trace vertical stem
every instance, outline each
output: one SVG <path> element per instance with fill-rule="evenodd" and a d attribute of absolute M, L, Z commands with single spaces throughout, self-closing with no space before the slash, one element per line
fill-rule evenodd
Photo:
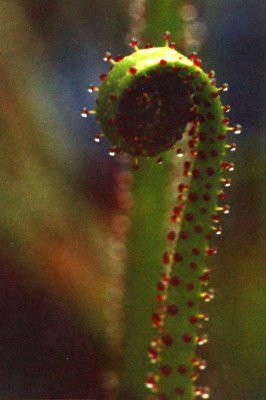
<path fill-rule="evenodd" d="M 132 190 L 134 205 L 131 216 L 132 224 L 128 239 L 128 259 L 125 280 L 125 313 L 124 356 L 121 368 L 121 378 L 119 400 L 143 399 L 147 398 L 147 390 L 144 385 L 147 373 L 150 368 L 147 352 L 153 332 L 151 317 L 154 307 L 154 300 L 156 293 L 156 287 L 161 271 L 161 260 L 165 244 L 166 229 L 163 224 L 169 204 L 169 193 L 165 190 L 169 177 L 169 172 L 166 164 L 158 166 L 156 161 L 142 159 L 140 170 L 134 173 L 134 184 Z M 171 31 L 173 39 L 181 43 L 183 24 L 178 12 L 183 0 L 146 0 L 146 20 L 142 37 L 156 45 L 163 45 L 162 34 L 167 30 Z"/>
<path fill-rule="evenodd" d="M 132 222 L 131 229 L 128 240 L 128 258 L 126 274 L 126 283 L 124 304 L 125 308 L 125 329 L 124 340 L 125 344 L 123 364 L 121 370 L 121 388 L 120 399 L 144 399 L 147 393 L 144 383 L 147 372 L 150 366 L 147 354 L 150 339 L 153 332 L 151 317 L 154 306 L 154 300 L 156 293 L 156 285 L 161 267 L 160 261 L 165 244 L 165 230 L 163 222 L 168 201 L 168 193 L 161 188 L 166 184 L 168 174 L 166 166 L 158 166 L 154 160 L 141 160 L 141 169 L 134 174 L 134 184 L 132 190 L 135 203 L 131 214 Z"/>

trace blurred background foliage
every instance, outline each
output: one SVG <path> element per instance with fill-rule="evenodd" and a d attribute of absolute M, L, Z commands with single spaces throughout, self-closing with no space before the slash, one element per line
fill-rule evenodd
<path fill-rule="evenodd" d="M 107 69 L 101 59 L 104 52 L 127 54 L 127 40 L 139 22 L 137 12 L 127 0 L 73 0 L 61 1 L 3 0 L 0 4 L 0 119 L 1 160 L 0 179 L 1 184 L 0 207 L 1 340 L 0 353 L 1 399 L 36 398 L 56 399 L 91 398 L 109 400 L 110 396 L 106 368 L 118 357 L 107 342 L 105 326 L 108 312 L 108 299 L 106 295 L 116 260 L 109 257 L 113 219 L 119 210 L 117 174 L 120 168 L 119 161 L 108 156 L 108 143 L 97 144 L 92 139 L 99 129 L 94 119 L 83 121 L 78 113 L 84 105 L 93 106 L 95 98 L 86 96 L 86 84 L 99 82 L 99 75 Z M 229 81 L 231 89 L 223 98 L 232 105 L 231 121 L 244 125 L 244 133 L 238 141 L 238 151 L 232 158 L 236 165 L 232 188 L 227 192 L 232 214 L 223 220 L 223 234 L 219 242 L 219 254 L 213 262 L 212 283 L 216 290 L 216 300 L 207 308 L 212 317 L 208 327 L 210 342 L 204 351 L 209 367 L 203 374 L 204 381 L 210 385 L 216 400 L 262 400 L 266 397 L 265 376 L 265 314 L 265 216 L 266 212 L 265 175 L 265 76 L 266 32 L 264 18 L 266 11 L 265 2 L 257 0 L 191 1 L 185 2 L 196 12 L 186 21 L 190 38 L 201 38 L 204 69 L 215 69 L 219 82 Z"/>

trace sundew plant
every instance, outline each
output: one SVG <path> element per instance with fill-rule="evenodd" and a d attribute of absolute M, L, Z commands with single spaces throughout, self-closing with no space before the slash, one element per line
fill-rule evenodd
<path fill-rule="evenodd" d="M 237 0 L 202 1 L 190 0 L 90 0 L 47 1 L 9 0 L 0 2 L 1 134 L 0 256 L 1 308 L 1 400 L 21 399 L 152 400 L 169 399 L 266 400 L 264 353 L 265 333 L 265 204 L 265 42 L 265 1 Z M 239 121 L 244 126 L 244 135 L 240 135 Z"/>
<path fill-rule="evenodd" d="M 211 393 L 207 382 L 200 383 L 200 371 L 206 369 L 206 360 L 202 358 L 198 348 L 208 342 L 205 323 L 209 320 L 209 316 L 202 308 L 202 303 L 210 301 L 214 296 L 214 289 L 209 287 L 210 269 L 208 258 L 217 253 L 217 248 L 213 241 L 214 235 L 221 235 L 220 215 L 229 213 L 230 207 L 225 201 L 225 189 L 231 185 L 230 173 L 234 170 L 234 165 L 227 156 L 236 149 L 236 144 L 228 137 L 241 132 L 241 125 L 230 122 L 227 116 L 231 106 L 223 103 L 221 94 L 229 89 L 227 83 L 217 83 L 214 71 L 204 71 L 201 58 L 195 52 L 185 55 L 179 52 L 178 44 L 182 42 L 182 25 L 172 11 L 175 1 L 165 1 L 163 5 L 147 1 L 148 11 L 141 37 L 151 36 L 151 41 L 140 45 L 136 37 L 130 41 L 131 53 L 124 57 L 105 53 L 104 60 L 110 63 L 110 69 L 100 75 L 100 85 L 90 84 L 88 91 L 97 94 L 96 109 L 82 108 L 82 117 L 96 116 L 102 131 L 94 137 L 97 142 L 105 136 L 110 142 L 109 154 L 127 156 L 129 161 L 128 172 L 123 171 L 124 187 L 132 192 L 133 205 L 130 209 L 131 225 L 127 233 L 126 242 L 127 253 L 123 293 L 124 316 L 122 345 L 123 349 L 118 372 L 120 381 L 116 396 L 121 400 L 163 400 L 209 398 Z M 162 9 L 168 30 L 160 33 L 154 27 Z"/>

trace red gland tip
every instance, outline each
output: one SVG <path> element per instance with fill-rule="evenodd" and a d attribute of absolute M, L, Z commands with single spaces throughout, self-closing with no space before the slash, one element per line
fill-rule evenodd
<path fill-rule="evenodd" d="M 101 82 L 102 81 L 105 81 L 107 78 L 107 74 L 102 74 L 100 77 Z"/>
<path fill-rule="evenodd" d="M 168 315 L 173 316 L 175 316 L 178 312 L 178 308 L 177 306 L 173 304 L 174 305 L 170 305 L 167 307 L 167 311 Z"/>
<path fill-rule="evenodd" d="M 163 36 L 164 41 L 167 42 L 169 41 L 171 37 L 171 33 L 168 31 L 166 31 Z"/>
<path fill-rule="evenodd" d="M 112 57 L 110 52 L 106 52 L 103 59 L 105 61 L 109 61 L 113 58 Z"/>
<path fill-rule="evenodd" d="M 172 372 L 172 370 L 170 366 L 168 365 L 162 365 L 160 368 L 162 374 L 166 376 L 169 376 Z"/>
<path fill-rule="evenodd" d="M 187 368 L 185 365 L 180 365 L 178 368 L 178 372 L 182 375 L 186 374 L 188 369 Z"/>
<path fill-rule="evenodd" d="M 88 90 L 88 92 L 92 93 L 93 92 L 97 89 L 96 88 L 94 84 L 90 84 Z"/>
<path fill-rule="evenodd" d="M 129 44 L 131 48 L 132 47 L 136 47 L 138 44 L 138 42 L 136 38 L 132 38 Z"/>
<path fill-rule="evenodd" d="M 231 106 L 230 105 L 226 105 L 223 107 L 223 111 L 226 113 L 231 111 Z"/>
<path fill-rule="evenodd" d="M 176 232 L 174 231 L 170 231 L 167 236 L 167 239 L 170 241 L 174 241 L 176 238 Z"/>
<path fill-rule="evenodd" d="M 212 70 L 210 72 L 209 70 L 208 76 L 211 80 L 212 77 L 213 79 L 215 75 L 215 71 L 213 70 Z"/>
<path fill-rule="evenodd" d="M 193 60 L 193 64 L 198 67 L 201 67 L 202 63 L 202 60 L 200 58 L 196 58 Z"/>
<path fill-rule="evenodd" d="M 175 389 L 175 393 L 179 396 L 183 396 L 185 392 L 185 389 L 182 387 L 176 387 Z"/>
<path fill-rule="evenodd" d="M 165 266 L 166 265 L 170 264 L 171 260 L 171 258 L 169 252 L 165 252 L 163 253 L 162 262 Z"/>
<path fill-rule="evenodd" d="M 123 56 L 119 55 L 115 57 L 115 61 L 118 62 L 122 61 L 123 60 Z"/>
<path fill-rule="evenodd" d="M 148 49 L 153 48 L 153 44 L 149 43 L 147 43 L 145 47 L 145 49 Z"/>
<path fill-rule="evenodd" d="M 207 251 L 207 255 L 210 255 L 217 254 L 218 251 L 216 247 L 212 247 L 214 248 L 209 248 Z"/>
<path fill-rule="evenodd" d="M 191 342 L 192 340 L 192 336 L 190 334 L 186 333 L 184 334 L 183 334 L 182 338 L 183 342 L 187 344 Z"/>
<path fill-rule="evenodd" d="M 210 96 L 210 98 L 214 99 L 218 97 L 218 92 L 211 92 L 209 96 Z"/>
<path fill-rule="evenodd" d="M 223 120 L 224 124 L 224 125 L 228 125 L 230 121 L 228 118 L 226 118 Z"/>
<path fill-rule="evenodd" d="M 137 69 L 135 67 L 131 67 L 129 70 L 129 73 L 133 75 L 137 73 Z"/>
<path fill-rule="evenodd" d="M 197 59 L 198 54 L 196 53 L 198 52 L 192 52 L 189 56 L 188 58 L 193 61 L 196 59 Z"/>

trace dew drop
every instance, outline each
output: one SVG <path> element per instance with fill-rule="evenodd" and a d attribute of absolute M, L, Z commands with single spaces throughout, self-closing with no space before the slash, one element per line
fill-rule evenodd
<path fill-rule="evenodd" d="M 227 178 L 223 179 L 224 186 L 226 187 L 230 187 L 231 185 L 231 179 L 230 178 Z"/>
<path fill-rule="evenodd" d="M 197 52 L 192 52 L 188 57 L 189 59 L 193 61 L 194 60 L 197 58 L 198 54 Z"/>
<path fill-rule="evenodd" d="M 209 320 L 209 315 L 205 313 L 204 314 L 200 314 L 199 313 L 198 318 L 206 322 L 210 321 Z"/>
<path fill-rule="evenodd" d="M 199 376 L 200 376 L 197 372 L 193 372 L 191 376 L 191 377 L 192 382 L 196 382 L 194 381 L 198 380 Z"/>
<path fill-rule="evenodd" d="M 114 157 L 117 153 L 117 148 L 115 147 L 111 147 L 109 150 L 109 154 L 108 152 L 109 156 L 110 156 Z"/>
<path fill-rule="evenodd" d="M 81 111 L 80 113 L 81 117 L 86 118 L 88 117 L 89 111 L 85 106 Z"/>
<path fill-rule="evenodd" d="M 104 56 L 103 60 L 107 62 L 111 60 L 112 58 L 112 56 L 110 52 L 106 52 Z"/>
<path fill-rule="evenodd" d="M 96 88 L 94 84 L 90 84 L 88 88 L 88 92 L 92 93 L 93 92 L 97 89 Z"/>
<path fill-rule="evenodd" d="M 229 145 L 229 150 L 233 152 L 236 151 L 237 146 L 236 143 L 233 143 Z"/>
<path fill-rule="evenodd" d="M 208 270 L 204 272 L 199 278 L 202 284 L 207 285 L 210 278 L 210 270 Z"/>
<path fill-rule="evenodd" d="M 132 38 L 129 44 L 131 48 L 132 46 L 133 48 L 137 46 L 138 44 L 138 42 L 136 38 Z"/>
<path fill-rule="evenodd" d="M 225 105 L 223 108 L 223 110 L 225 113 L 230 112 L 231 108 L 231 106 L 229 105 Z"/>
<path fill-rule="evenodd" d="M 205 370 L 207 365 L 207 364 L 206 360 L 202 360 L 204 359 L 197 357 L 195 357 L 191 359 L 192 363 L 195 367 L 196 367 L 201 370 Z"/>
<path fill-rule="evenodd" d="M 222 190 L 220 190 L 218 194 L 218 198 L 220 201 L 224 201 L 225 197 L 224 191 Z"/>
<path fill-rule="evenodd" d="M 226 170 L 230 171 L 230 172 L 234 171 L 234 163 L 230 163 L 230 162 L 225 161 L 221 163 L 221 167 Z"/>
<path fill-rule="evenodd" d="M 223 91 L 228 91 L 229 87 L 229 84 L 227 83 L 225 83 L 221 85 L 220 89 Z"/>
<path fill-rule="evenodd" d="M 168 31 L 166 31 L 163 36 L 164 41 L 168 42 L 171 37 L 171 33 Z"/>
<path fill-rule="evenodd" d="M 210 302 L 214 297 L 214 291 L 213 289 L 209 289 L 209 290 L 210 291 L 202 292 L 200 296 L 201 296 L 202 299 L 206 302 Z"/>
<path fill-rule="evenodd" d="M 208 336 L 207 334 L 203 334 L 203 335 L 197 337 L 197 343 L 200 347 L 201 346 L 207 343 L 208 341 Z"/>
<path fill-rule="evenodd" d="M 182 158 L 184 155 L 181 149 L 179 147 L 176 151 L 176 153 L 177 157 Z"/>
<path fill-rule="evenodd" d="M 193 62 L 195 66 L 200 67 L 201 67 L 202 63 L 202 60 L 200 58 L 196 58 Z"/>
<path fill-rule="evenodd" d="M 212 216 L 212 220 L 216 223 L 218 223 L 220 218 L 219 219 L 219 215 L 217 214 L 213 214 Z"/>
<path fill-rule="evenodd" d="M 216 71 L 213 70 L 209 71 L 208 76 L 209 78 L 213 78 L 215 76 L 215 72 Z"/>
<path fill-rule="evenodd" d="M 228 118 L 226 118 L 223 120 L 224 124 L 224 125 L 228 125 L 230 121 Z"/>
<path fill-rule="evenodd" d="M 214 228 L 216 236 L 217 235 L 221 235 L 222 233 L 222 228 L 223 227 L 219 226 Z"/>
<path fill-rule="evenodd" d="M 199 387 L 199 386 L 194 388 L 194 394 L 199 397 L 203 399 L 209 399 L 210 397 L 210 393 L 209 388 L 205 386 L 206 387 Z"/>
<path fill-rule="evenodd" d="M 242 131 L 242 126 L 239 124 L 238 124 L 234 126 L 233 129 L 234 134 L 240 134 Z"/>
<path fill-rule="evenodd" d="M 103 133 L 99 133 L 95 135 L 94 140 L 96 142 L 100 142 L 100 141 L 104 136 L 104 134 Z"/>
<path fill-rule="evenodd" d="M 161 322 L 161 317 L 159 313 L 153 313 L 152 316 L 153 327 L 158 328 L 160 326 Z"/>
<path fill-rule="evenodd" d="M 222 212 L 225 214 L 229 214 L 230 212 L 230 206 L 228 205 L 226 205 L 222 208 Z"/>
<path fill-rule="evenodd" d="M 218 250 L 217 247 L 211 247 L 213 248 L 209 248 L 207 251 L 207 255 L 212 255 L 217 254 Z"/>
<path fill-rule="evenodd" d="M 155 378 L 154 374 L 150 373 L 149 373 L 146 379 L 146 380 L 145 384 L 147 388 L 152 389 L 154 389 L 156 381 Z"/>
<path fill-rule="evenodd" d="M 156 363 L 158 360 L 158 354 L 156 350 L 152 347 L 151 346 L 148 350 L 148 355 L 150 359 L 151 363 Z"/>
<path fill-rule="evenodd" d="M 206 360 L 201 359 L 198 367 L 200 370 L 205 370 L 207 366 L 207 364 Z"/>

